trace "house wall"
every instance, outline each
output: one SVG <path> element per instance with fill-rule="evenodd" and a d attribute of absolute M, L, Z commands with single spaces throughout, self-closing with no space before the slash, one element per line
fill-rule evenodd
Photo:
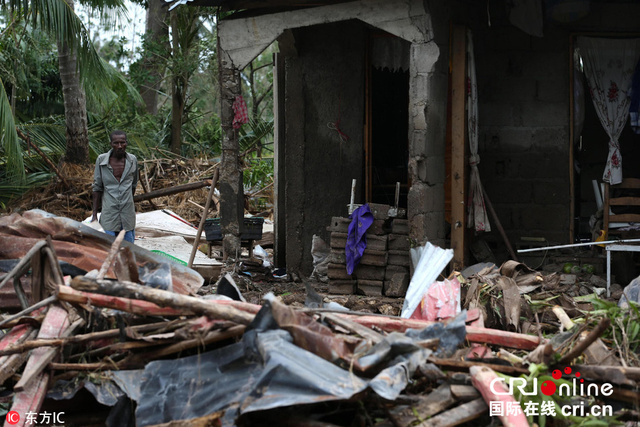
<path fill-rule="evenodd" d="M 293 38 L 279 42 L 293 44 L 280 52 L 298 51 L 298 54 L 289 54 L 285 59 L 285 139 L 284 143 L 285 183 L 286 250 L 287 268 L 308 276 L 312 269 L 311 243 L 313 234 L 317 234 L 329 243 L 329 235 L 326 229 L 334 216 L 347 216 L 347 205 L 350 200 L 352 178 L 358 178 L 358 189 L 355 203 L 363 201 L 364 194 L 362 190 L 363 160 L 364 84 L 365 26 L 359 21 L 347 21 L 292 30 Z M 337 123 L 341 131 L 349 137 L 348 141 L 341 141 L 338 132 L 329 128 L 328 123 Z"/>

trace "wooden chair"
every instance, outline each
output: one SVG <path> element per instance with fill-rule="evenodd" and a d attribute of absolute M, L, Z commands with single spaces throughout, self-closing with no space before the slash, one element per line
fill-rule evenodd
<path fill-rule="evenodd" d="M 603 227 L 609 241 L 612 234 L 620 237 L 627 238 L 640 236 L 640 230 L 622 231 L 618 229 L 629 225 L 629 223 L 640 223 L 640 179 L 636 178 L 626 178 L 619 184 L 613 185 L 605 184 L 603 212 Z"/>

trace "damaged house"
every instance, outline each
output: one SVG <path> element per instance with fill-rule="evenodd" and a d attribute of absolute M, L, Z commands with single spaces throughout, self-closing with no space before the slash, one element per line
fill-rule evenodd
<path fill-rule="evenodd" d="M 411 241 L 417 244 L 427 241 L 455 249 L 454 269 L 476 261 L 478 252 L 494 251 L 497 259 L 515 258 L 515 248 L 591 240 L 593 224 L 588 224 L 602 197 L 599 184 L 634 176 L 637 136 L 630 128 L 627 112 L 630 94 L 621 86 L 615 94 L 611 85 L 629 85 L 640 53 L 638 39 L 640 4 L 629 0 L 433 1 L 376 1 L 273 2 L 212 0 L 189 3 L 239 11 L 219 22 L 220 68 L 223 95 L 222 118 L 226 136 L 221 181 L 223 227 L 227 250 L 237 243 L 237 219 L 242 213 L 240 174 L 236 159 L 237 144 L 232 126 L 234 99 L 240 92 L 238 72 L 274 41 L 278 46 L 275 62 L 276 179 L 275 244 L 276 263 L 308 275 L 312 270 L 311 244 L 314 233 L 327 241 L 332 217 L 346 217 L 352 183 L 356 179 L 355 204 L 378 203 L 393 206 L 396 187 L 399 182 L 399 207 L 406 209 Z"/>

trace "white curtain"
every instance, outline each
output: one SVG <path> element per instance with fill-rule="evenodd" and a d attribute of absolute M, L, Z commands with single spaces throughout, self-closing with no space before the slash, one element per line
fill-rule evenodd
<path fill-rule="evenodd" d="M 478 100 L 475 61 L 473 51 L 472 33 L 468 30 L 467 35 L 467 104 L 468 126 L 468 136 L 470 148 L 470 155 L 469 162 L 471 170 L 469 192 L 467 207 L 468 211 L 467 216 L 467 223 L 469 228 L 475 227 L 476 232 L 483 231 L 489 232 L 491 229 L 485 205 L 484 197 L 478 167 L 480 160 L 478 153 Z"/>
<path fill-rule="evenodd" d="M 609 138 L 609 151 L 605 169 L 602 180 L 611 184 L 619 184 L 622 180 L 622 161 L 618 139 L 628 118 L 630 99 L 628 95 L 635 66 L 640 56 L 640 39 L 615 39 L 584 37 L 579 37 L 577 42 L 584 65 L 584 70 L 594 105 L 601 123 Z"/>

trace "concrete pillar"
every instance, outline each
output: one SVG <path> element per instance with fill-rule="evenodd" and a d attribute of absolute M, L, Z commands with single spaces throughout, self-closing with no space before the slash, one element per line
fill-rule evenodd
<path fill-rule="evenodd" d="M 233 106 L 236 96 L 241 94 L 239 70 L 234 68 L 227 52 L 218 47 L 219 75 L 221 103 L 221 122 L 223 135 L 222 144 L 222 155 L 220 167 L 220 178 L 219 182 L 221 227 L 223 238 L 223 256 L 236 258 L 240 250 L 240 227 L 244 214 L 243 176 L 239 158 L 238 133 L 232 125 L 234 115 Z"/>
<path fill-rule="evenodd" d="M 440 246 L 445 246 L 444 191 L 445 169 L 445 149 L 446 103 L 439 102 L 444 98 L 446 101 L 446 74 L 443 83 L 435 72 L 435 65 L 439 55 L 439 49 L 434 41 L 423 43 L 413 43 L 411 47 L 410 63 L 409 112 L 409 176 L 412 183 L 408 197 L 408 218 L 410 222 L 410 238 L 420 245 L 427 241 Z M 435 89 L 443 85 L 444 95 Z"/>

